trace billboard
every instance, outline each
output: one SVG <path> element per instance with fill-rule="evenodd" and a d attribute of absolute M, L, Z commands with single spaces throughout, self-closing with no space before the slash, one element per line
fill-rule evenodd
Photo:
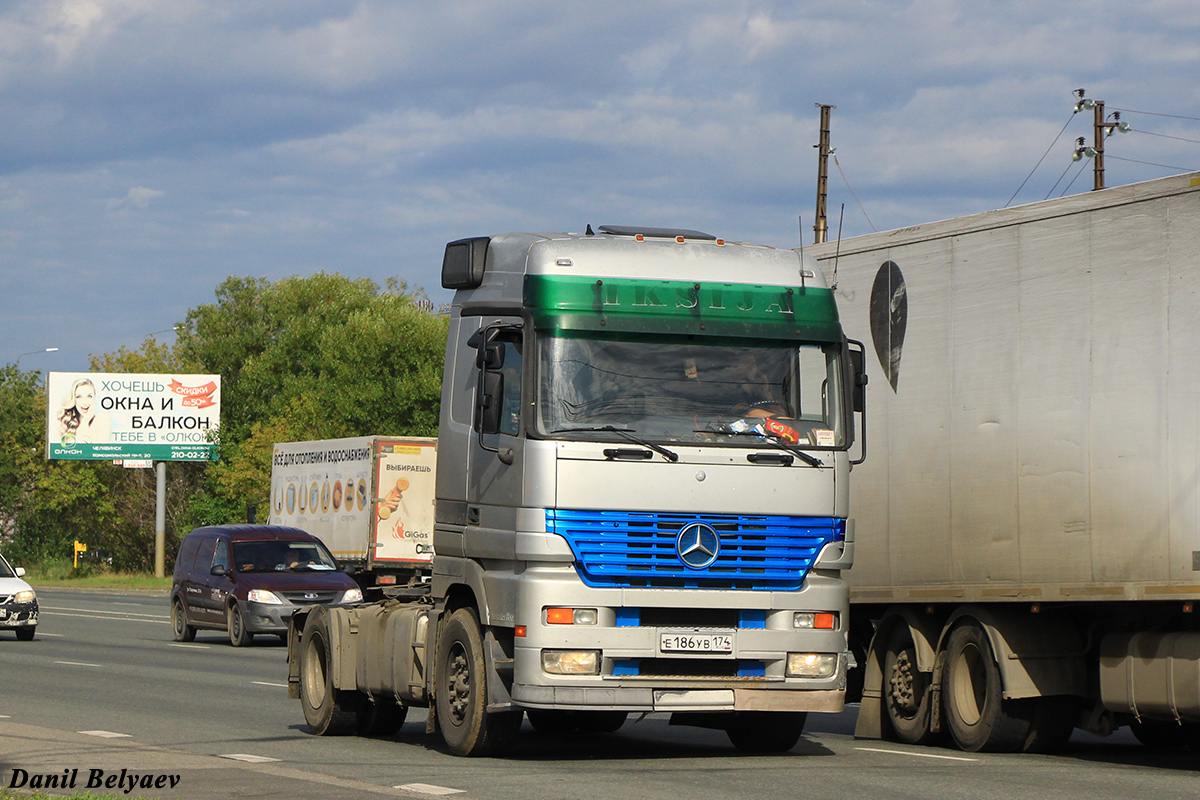
<path fill-rule="evenodd" d="M 209 439 L 219 426 L 220 375 L 169 374 L 51 373 L 47 377 L 47 459 L 108 460 L 145 459 L 160 461 L 198 461 L 217 460 L 216 444 Z"/>

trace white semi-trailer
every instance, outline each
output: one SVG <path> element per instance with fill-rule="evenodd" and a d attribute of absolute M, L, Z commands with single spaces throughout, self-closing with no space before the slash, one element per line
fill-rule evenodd
<path fill-rule="evenodd" d="M 854 470 L 857 556 L 851 579 L 852 639 L 865 679 L 857 733 L 917 743 L 949 734 L 962 749 L 1031 750 L 1061 745 L 1076 726 L 1103 734 L 1127 724 L 1147 744 L 1178 745 L 1200 742 L 1200 435 L 1200 176 L 1190 174 L 805 248 L 831 279 L 847 334 L 871 343 L 870 460 Z"/>
<path fill-rule="evenodd" d="M 861 350 L 846 342 L 832 295 L 812 263 L 793 251 L 733 243 L 693 231 L 605 228 L 580 234 L 515 234 L 455 241 L 446 247 L 441 284 L 453 290 L 437 447 L 432 549 L 409 554 L 429 557 L 376 603 L 350 608 L 314 608 L 292 616 L 288 680 L 313 732 L 394 732 L 410 706 L 429 706 L 429 724 L 457 755 L 497 754 L 510 746 L 525 714 L 541 730 L 615 730 L 630 712 L 669 712 L 674 721 L 723 729 L 744 750 L 782 751 L 796 744 L 808 713 L 842 709 L 849 663 L 846 570 L 854 558 L 848 487 L 857 407 L 862 407 Z M 364 499 L 375 506 L 351 542 L 392 545 L 376 523 L 396 484 L 368 477 L 370 457 L 358 475 L 312 464 L 321 442 L 282 446 L 276 492 L 276 505 L 300 508 L 287 487 L 306 487 L 305 513 L 333 514 L 333 489 L 353 481 L 355 514 Z M 353 440 L 330 445 L 349 459 L 358 448 Z M 404 502 L 420 502 L 415 487 L 403 486 Z"/>

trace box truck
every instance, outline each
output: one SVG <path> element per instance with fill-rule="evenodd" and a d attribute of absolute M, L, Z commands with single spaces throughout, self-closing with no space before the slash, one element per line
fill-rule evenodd
<path fill-rule="evenodd" d="M 386 588 L 383 600 L 350 608 L 313 608 L 293 615 L 289 641 L 289 695 L 300 700 L 309 728 L 316 733 L 395 732 L 410 707 L 429 707 L 427 730 L 439 731 L 451 752 L 462 755 L 500 754 L 511 746 L 525 715 L 538 730 L 615 731 L 630 713 L 670 713 L 673 721 L 725 730 L 735 747 L 780 752 L 796 744 L 808 713 L 842 709 L 847 668 L 847 586 L 842 576 L 854 556 L 848 482 L 862 397 L 861 350 L 844 337 L 832 294 L 811 262 L 793 251 L 734 243 L 695 231 L 610 227 L 580 234 L 511 234 L 454 241 L 445 248 L 441 285 L 455 291 L 450 313 L 434 481 L 432 550 L 409 550 L 411 578 Z M 332 508 L 337 471 L 294 466 L 282 484 L 287 507 L 292 483 L 324 516 L 326 479 Z M 364 480 L 377 519 L 395 485 L 365 473 L 381 440 L 370 440 L 359 472 L 340 477 L 353 483 L 356 514 Z M 391 544 L 378 528 L 367 538 L 360 524 L 352 544 Z M 315 445 L 288 446 L 278 452 L 317 452 Z"/>
<path fill-rule="evenodd" d="M 372 436 L 318 441 L 278 443 L 273 448 L 271 480 L 271 523 L 301 528 L 321 539 L 370 599 L 377 599 L 383 586 L 409 585 L 426 573 L 433 557 L 434 485 L 437 447 L 434 438 Z"/>
<path fill-rule="evenodd" d="M 964 750 L 1042 750 L 1063 744 L 1076 726 L 1102 735 L 1126 724 L 1145 743 L 1178 746 L 1197 743 L 1200 727 L 1200 485 L 1200 175 L 1190 174 L 850 239 L 807 249 L 831 278 L 847 334 L 871 342 L 871 460 L 854 471 L 857 556 L 851 579 L 852 646 L 859 654 L 863 685 L 857 734 L 917 743 L 949 736 Z"/>

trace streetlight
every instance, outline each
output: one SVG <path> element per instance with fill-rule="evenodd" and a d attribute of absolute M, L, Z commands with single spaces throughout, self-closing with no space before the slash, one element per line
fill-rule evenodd
<path fill-rule="evenodd" d="M 49 347 L 39 350 L 26 352 L 19 355 L 16 360 L 16 367 L 19 369 L 20 360 L 23 356 L 28 355 L 52 352 L 56 352 L 60 349 L 56 347 Z"/>

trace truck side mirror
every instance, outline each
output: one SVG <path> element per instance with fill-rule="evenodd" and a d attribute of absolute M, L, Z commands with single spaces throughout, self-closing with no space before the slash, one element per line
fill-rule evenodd
<path fill-rule="evenodd" d="M 502 373 L 493 371 L 484 371 L 482 375 L 481 386 L 476 413 L 478 430 L 482 434 L 499 434 L 501 424 L 504 377 Z"/>
<path fill-rule="evenodd" d="M 862 350 L 851 350 L 850 354 L 853 378 L 852 393 L 852 408 L 856 413 L 865 411 L 865 388 L 868 382 L 868 376 L 864 368 L 864 354 Z"/>

